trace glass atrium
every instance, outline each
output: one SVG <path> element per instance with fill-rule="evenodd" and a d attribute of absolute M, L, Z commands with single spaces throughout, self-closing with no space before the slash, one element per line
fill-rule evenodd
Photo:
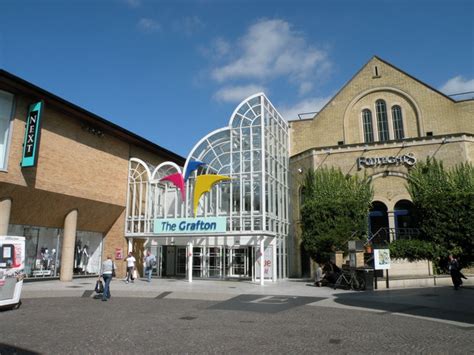
<path fill-rule="evenodd" d="M 143 240 L 145 248 L 150 249 L 161 258 L 156 273 L 160 276 L 217 277 L 222 278 L 239 277 L 263 280 L 260 276 L 260 251 L 264 249 L 264 278 L 275 280 L 287 277 L 288 193 L 288 125 L 262 92 L 248 98 L 238 105 L 231 117 L 228 126 L 214 131 L 203 138 L 193 147 L 183 168 L 169 161 L 154 167 L 136 158 L 130 159 L 126 228 L 126 236 L 131 241 Z M 168 233 L 155 234 L 154 224 L 166 219 L 181 218 L 193 219 L 225 216 L 226 225 L 225 232 L 184 234 Z M 230 180 L 218 182 L 198 200 L 196 214 L 193 207 L 193 195 L 197 177 L 204 174 L 228 176 Z M 197 161 L 201 164 L 184 179 L 185 188 L 181 190 L 171 183 L 162 179 L 172 174 L 186 175 L 189 165 Z"/>

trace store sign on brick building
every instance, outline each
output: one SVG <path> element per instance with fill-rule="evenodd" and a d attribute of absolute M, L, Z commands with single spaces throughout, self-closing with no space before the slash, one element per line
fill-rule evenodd
<path fill-rule="evenodd" d="M 25 130 L 25 134 L 23 146 L 23 152 L 22 156 L 21 167 L 32 167 L 36 166 L 40 138 L 41 122 L 43 107 L 44 105 L 43 100 L 34 104 L 30 105 L 26 122 Z"/>
<path fill-rule="evenodd" d="M 363 168 L 373 168 L 382 166 L 399 165 L 404 165 L 410 167 L 416 164 L 416 158 L 413 153 L 408 153 L 408 154 L 397 156 L 373 157 L 357 157 L 357 166 L 359 170 Z"/>

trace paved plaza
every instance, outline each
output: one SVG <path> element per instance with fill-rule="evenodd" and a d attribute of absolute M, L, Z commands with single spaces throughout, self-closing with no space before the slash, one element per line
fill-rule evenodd
<path fill-rule="evenodd" d="M 247 282 L 196 280 L 192 283 L 173 279 L 155 279 L 150 283 L 138 280 L 132 285 L 119 280 L 113 281 L 111 286 L 112 298 L 107 303 L 93 297 L 94 279 L 78 279 L 70 283 L 55 281 L 28 283 L 24 285 L 22 306 L 19 310 L 0 312 L 0 354 L 23 353 L 61 354 L 122 353 L 287 353 L 470 353 L 474 346 L 474 310 L 472 306 L 474 289 L 471 285 L 457 291 L 449 287 L 359 292 L 314 287 L 308 282 L 297 280 L 286 280 L 261 286 Z"/>

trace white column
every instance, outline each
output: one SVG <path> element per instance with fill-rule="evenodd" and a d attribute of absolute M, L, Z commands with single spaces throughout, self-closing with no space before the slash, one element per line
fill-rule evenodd
<path fill-rule="evenodd" d="M 389 229 L 389 234 L 390 242 L 393 242 L 395 238 L 396 231 L 395 228 L 396 228 L 395 221 L 395 215 L 394 211 L 388 211 L 388 215 Z"/>
<path fill-rule="evenodd" d="M 8 233 L 8 229 L 11 211 L 12 200 L 8 198 L 1 201 L 0 202 L 0 235 L 6 236 Z"/>
<path fill-rule="evenodd" d="M 188 242 L 187 247 L 187 268 L 188 278 L 188 282 L 192 283 L 193 256 L 193 245 L 192 240 Z"/>
<path fill-rule="evenodd" d="M 264 261 L 265 255 L 264 250 L 265 252 L 264 245 L 265 237 L 262 237 L 261 241 L 260 239 L 260 285 L 264 286 Z"/>
<path fill-rule="evenodd" d="M 60 267 L 61 267 L 60 278 L 61 281 L 72 281 L 73 274 L 74 256 L 74 249 L 76 237 L 77 225 L 78 214 L 78 210 L 71 210 L 66 216 L 64 222 L 64 228 L 62 244 L 61 260 Z"/>
<path fill-rule="evenodd" d="M 272 272 L 273 270 L 272 277 L 272 281 L 275 282 L 277 281 L 277 242 L 277 238 L 275 237 L 272 242 L 272 255 L 273 253 L 272 260 Z"/>

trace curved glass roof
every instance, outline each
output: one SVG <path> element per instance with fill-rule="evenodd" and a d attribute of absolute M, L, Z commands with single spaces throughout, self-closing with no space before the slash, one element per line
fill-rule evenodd
<path fill-rule="evenodd" d="M 193 149 L 188 157 L 186 164 L 190 161 L 197 160 L 204 162 L 206 165 L 199 171 L 203 173 L 230 175 L 240 166 L 240 160 L 234 162 L 234 169 L 231 169 L 231 156 L 233 152 L 237 152 L 241 149 L 250 150 L 250 130 L 239 130 L 245 127 L 253 127 L 261 125 L 261 99 L 262 93 L 258 93 L 250 97 L 239 105 L 231 116 L 228 127 L 219 129 L 211 133 L 201 140 Z"/>

